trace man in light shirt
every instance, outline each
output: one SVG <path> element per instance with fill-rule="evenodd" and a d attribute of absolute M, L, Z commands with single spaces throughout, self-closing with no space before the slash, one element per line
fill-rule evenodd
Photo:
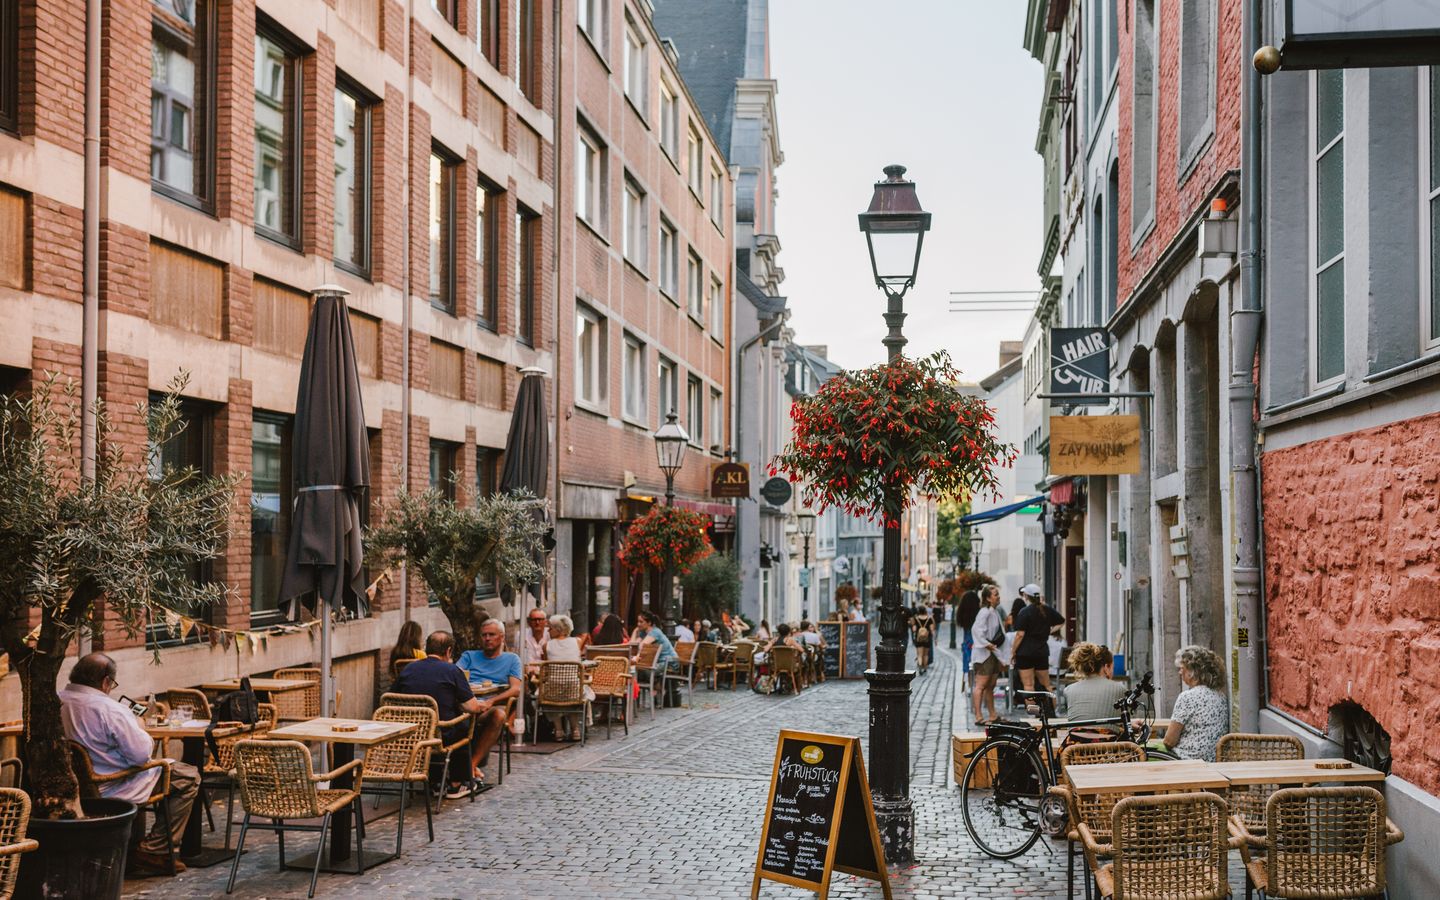
<path fill-rule="evenodd" d="M 128 708 L 107 696 L 118 687 L 115 661 L 103 653 L 92 653 L 80 659 L 70 673 L 70 683 L 59 692 L 63 728 L 67 738 L 87 748 L 96 775 L 107 775 L 149 762 L 154 743 L 137 716 Z M 172 761 L 169 789 L 165 799 L 173 842 L 178 848 L 198 791 L 199 775 L 194 766 Z M 101 796 L 143 803 L 151 796 L 161 772 L 158 767 L 100 786 Z M 152 830 L 141 843 L 133 858 L 140 868 L 158 871 L 169 871 L 168 843 L 161 817 L 157 816 Z M 176 872 L 186 867 L 176 859 Z"/>

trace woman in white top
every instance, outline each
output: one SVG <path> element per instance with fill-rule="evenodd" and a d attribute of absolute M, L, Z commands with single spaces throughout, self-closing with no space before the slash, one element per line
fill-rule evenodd
<path fill-rule="evenodd" d="M 1230 716 L 1223 663 L 1218 655 L 1206 648 L 1190 645 L 1177 650 L 1175 661 L 1180 678 L 1185 688 L 1176 699 L 1171 716 L 1171 722 L 1163 737 L 1150 743 L 1172 750 L 1182 759 L 1198 759 L 1214 763 L 1216 743 L 1229 731 Z"/>
<path fill-rule="evenodd" d="M 549 638 L 545 645 L 544 654 L 545 661 L 559 661 L 582 662 L 582 654 L 579 640 L 573 636 L 573 621 L 567 615 L 557 614 L 549 618 Z M 547 716 L 551 721 L 557 740 L 563 740 L 567 733 L 570 741 L 580 740 L 578 715 L 549 712 Z M 594 701 L 594 694 L 592 688 L 587 685 L 583 688 L 586 700 Z"/>
<path fill-rule="evenodd" d="M 986 585 L 981 596 L 981 607 L 971 628 L 972 642 L 972 678 L 974 686 L 972 696 L 972 707 L 975 723 L 979 725 L 992 723 L 998 720 L 994 702 L 994 688 L 1003 667 L 1001 658 L 1005 635 L 1002 617 L 996 608 L 1000 600 L 999 588 L 995 585 Z M 981 712 L 982 702 L 989 712 L 989 717 L 982 719 Z"/>

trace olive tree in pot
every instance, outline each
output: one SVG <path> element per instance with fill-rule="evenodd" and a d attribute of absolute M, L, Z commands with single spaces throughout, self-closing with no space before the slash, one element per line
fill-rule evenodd
<path fill-rule="evenodd" d="M 22 747 L 34 822 L 47 829 L 46 820 L 81 820 L 74 840 L 49 840 L 22 862 L 22 880 L 46 866 L 46 854 L 66 852 L 67 846 L 95 855 L 94 817 L 105 803 L 83 805 L 63 730 L 57 680 L 71 643 L 95 624 L 103 600 L 104 616 L 134 635 L 168 610 L 193 615 L 226 595 L 225 585 L 195 579 L 196 566 L 222 553 L 238 515 L 233 494 L 239 476 L 213 477 L 163 464 L 162 449 L 183 430 L 178 396 L 188 379 L 182 372 L 161 402 L 124 409 L 118 421 L 100 400 L 93 407 L 97 451 L 93 475 L 84 474 L 78 452 L 82 412 L 74 383 L 61 383 L 53 376 L 34 384 L 28 397 L 0 397 L 0 642 L 19 676 L 25 732 Z M 54 877 L 65 879 L 71 863 L 53 859 Z M 128 834 L 130 810 L 121 834 Z"/>
<path fill-rule="evenodd" d="M 687 617 L 699 617 L 716 621 L 720 620 L 722 613 L 735 611 L 740 597 L 740 582 L 738 566 L 734 557 L 728 553 L 713 553 L 697 561 L 688 572 L 681 576 L 681 584 L 684 591 Z"/>

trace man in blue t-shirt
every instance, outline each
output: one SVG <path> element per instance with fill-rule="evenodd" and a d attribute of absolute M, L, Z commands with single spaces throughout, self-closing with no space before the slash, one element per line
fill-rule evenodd
<path fill-rule="evenodd" d="M 464 651 L 457 664 L 472 685 L 488 681 L 501 686 L 503 690 L 482 700 L 487 710 L 477 723 L 477 735 L 471 751 L 475 756 L 478 777 L 483 781 L 483 775 L 478 774 L 481 761 L 499 739 L 508 717 L 509 700 L 521 697 L 522 669 L 519 658 L 515 653 L 504 651 L 505 629 L 499 619 L 490 618 L 481 626 L 480 635 L 481 649 Z"/>
<path fill-rule="evenodd" d="M 467 713 L 488 718 L 498 715 L 503 726 L 504 709 L 495 710 L 474 696 L 463 671 L 453 665 L 454 638 L 448 631 L 435 631 L 426 640 L 426 658 L 404 666 L 392 687 L 393 692 L 429 696 L 436 701 L 440 721 L 452 720 Z M 471 778 L 482 779 L 477 765 L 483 753 L 476 754 L 477 741 L 472 741 L 470 749 L 470 772 L 463 772 L 463 777 L 450 779 L 450 784 L 445 786 L 447 799 L 468 796 L 472 791 Z M 442 738 L 448 744 L 460 739 L 469 731 L 470 723 L 464 722 L 442 730 Z M 460 762 L 451 771 L 462 771 Z"/>

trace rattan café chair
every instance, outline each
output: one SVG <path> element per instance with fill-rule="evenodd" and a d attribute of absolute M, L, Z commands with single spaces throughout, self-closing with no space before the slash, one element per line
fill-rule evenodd
<path fill-rule="evenodd" d="M 1387 897 L 1386 848 L 1404 839 L 1404 833 L 1387 819 L 1385 800 L 1379 791 L 1365 785 L 1277 789 L 1266 802 L 1265 858 L 1251 859 L 1247 847 L 1242 846 L 1247 878 L 1247 897 L 1252 886 L 1260 891 L 1262 897 L 1291 898 L 1338 897 Z"/>
<path fill-rule="evenodd" d="M 381 706 L 418 706 L 435 712 L 437 719 L 431 736 L 439 742 L 439 746 L 432 751 L 443 755 L 441 766 L 440 790 L 436 805 L 437 813 L 443 804 L 446 790 L 457 752 L 464 775 L 459 781 L 469 782 L 472 778 L 470 748 L 475 733 L 476 717 L 465 711 L 450 720 L 438 720 L 438 705 L 434 698 L 427 695 L 400 694 L 387 692 L 381 695 Z M 453 742 L 445 743 L 445 730 L 454 726 L 467 726 Z M 475 795 L 472 791 L 470 798 L 473 803 Z"/>
<path fill-rule="evenodd" d="M 1111 839 L 1112 812 L 1120 794 L 1077 794 L 1062 784 L 1049 788 L 1049 794 L 1060 798 L 1065 804 L 1069 820 L 1067 828 L 1067 898 L 1073 900 L 1075 859 L 1080 848 L 1079 822 L 1086 823 L 1097 843 L 1109 843 Z M 1061 770 L 1076 766 L 1145 761 L 1145 751 L 1136 743 L 1123 741 L 1071 745 L 1061 750 Z M 1086 897 L 1091 896 L 1091 882 L 1088 873 L 1086 879 Z"/>
<path fill-rule="evenodd" d="M 629 706 L 631 677 L 628 657 L 603 656 L 595 659 L 596 665 L 590 670 L 591 686 L 597 701 L 604 701 L 606 710 L 607 739 L 612 736 L 615 705 L 618 700 L 624 732 L 628 735 Z"/>
<path fill-rule="evenodd" d="M 1102 899 L 1127 900 L 1225 900 L 1230 896 L 1226 860 L 1230 843 L 1226 834 L 1227 807 L 1224 799 L 1208 791 L 1147 796 L 1132 796 L 1118 800 L 1112 813 L 1111 843 L 1102 843 L 1083 820 L 1077 826 Z M 1096 857 L 1111 856 L 1112 862 L 1096 867 Z"/>
<path fill-rule="evenodd" d="M 365 788 L 374 795 L 377 808 L 381 794 L 398 794 L 400 799 L 395 855 L 399 856 L 402 849 L 405 812 L 409 802 L 411 785 L 419 783 L 419 792 L 424 798 L 429 840 L 434 841 L 433 815 L 428 784 L 431 753 L 442 745 L 434 735 L 437 716 L 435 710 L 420 706 L 381 706 L 372 716 L 376 722 L 411 723 L 419 726 L 404 734 L 370 747 L 365 754 Z"/>
<path fill-rule="evenodd" d="M 1216 761 L 1220 763 L 1265 760 L 1298 760 L 1304 758 L 1304 744 L 1297 738 L 1286 735 L 1232 733 L 1222 736 L 1216 744 Z M 1227 792 L 1230 809 L 1230 830 L 1232 834 L 1244 838 L 1249 849 L 1258 849 L 1263 846 L 1266 826 L 1265 811 L 1268 798 L 1279 785 L 1232 785 Z"/>
<path fill-rule="evenodd" d="M 277 712 L 274 704 L 260 703 L 258 707 L 259 718 L 253 728 L 235 735 L 215 739 L 218 756 L 206 750 L 205 762 L 201 771 L 200 792 L 197 799 L 204 808 L 212 833 L 217 831 L 208 797 L 208 789 L 213 788 L 226 790 L 225 837 L 224 848 L 229 850 L 232 832 L 234 799 L 236 786 L 233 774 L 235 766 L 234 757 L 234 746 L 239 740 L 260 738 L 277 726 Z"/>
<path fill-rule="evenodd" d="M 532 742 L 538 742 L 539 716 L 548 712 L 579 715 L 579 728 L 581 736 L 581 746 L 585 745 L 588 733 L 588 722 L 590 715 L 590 701 L 586 697 L 581 663 L 573 661 L 545 661 L 540 663 L 540 671 L 535 703 L 536 714 L 534 720 Z"/>
<path fill-rule="evenodd" d="M 242 740 L 235 745 L 236 772 L 245 813 L 226 891 L 231 894 L 252 816 L 271 820 L 270 824 L 258 824 L 254 827 L 276 831 L 280 869 L 285 867 L 284 832 L 289 831 L 320 832 L 308 896 L 313 898 L 326 839 L 333 814 L 349 806 L 355 807 L 356 874 L 364 874 L 364 820 L 359 794 L 363 787 L 364 761 L 354 760 L 332 771 L 316 775 L 313 771 L 309 747 L 297 741 L 267 740 Z M 320 789 L 318 783 L 333 781 L 349 771 L 354 771 L 354 783 L 350 789 Z M 290 820 L 302 820 L 320 818 L 321 825 L 291 824 Z"/>
<path fill-rule="evenodd" d="M 31 810 L 31 800 L 25 792 L 16 788 L 0 788 L 0 900 L 11 897 L 15 890 L 22 854 L 39 848 L 38 841 L 25 837 Z"/>
<path fill-rule="evenodd" d="M 121 781 L 153 768 L 161 770 L 149 797 L 137 805 L 142 813 L 149 811 L 155 814 L 162 824 L 166 835 L 170 874 L 175 874 L 176 853 L 166 797 L 170 788 L 171 761 L 167 759 L 150 760 L 144 764 L 103 775 L 96 774 L 88 749 L 77 742 L 70 741 L 71 759 L 82 798 L 96 798 L 100 796 L 100 786 L 108 783 Z M 132 827 L 132 842 L 144 838 L 143 820 Z"/>

